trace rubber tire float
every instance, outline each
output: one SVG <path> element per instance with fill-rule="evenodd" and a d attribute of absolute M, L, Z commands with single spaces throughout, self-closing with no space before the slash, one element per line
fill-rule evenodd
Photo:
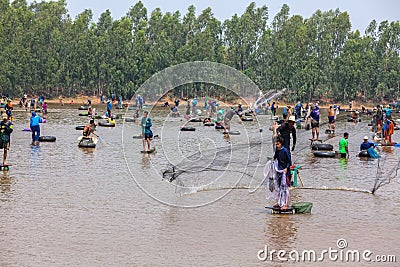
<path fill-rule="evenodd" d="M 311 148 L 312 150 L 316 150 L 331 151 L 333 150 L 333 145 L 329 144 L 313 144 Z"/>
<path fill-rule="evenodd" d="M 56 141 L 56 137 L 54 136 L 40 136 L 39 139 L 40 142 L 54 142 Z"/>
<path fill-rule="evenodd" d="M 180 131 L 194 131 L 197 130 L 193 127 L 187 127 L 185 126 L 181 128 Z"/>
<path fill-rule="evenodd" d="M 98 122 L 98 126 L 107 127 L 114 127 L 117 125 L 114 123 L 102 122 Z"/>
<path fill-rule="evenodd" d="M 313 154 L 316 157 L 330 158 L 334 158 L 336 155 L 337 154 L 333 151 L 314 151 Z"/>
<path fill-rule="evenodd" d="M 224 135 L 240 135 L 240 132 L 238 131 L 232 131 L 228 132 L 223 132 Z"/>

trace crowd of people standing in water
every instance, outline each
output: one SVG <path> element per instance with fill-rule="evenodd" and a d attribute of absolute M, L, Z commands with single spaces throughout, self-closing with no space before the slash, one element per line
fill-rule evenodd
<path fill-rule="evenodd" d="M 253 114 L 269 113 L 274 122 L 270 127 L 272 134 L 273 156 L 274 166 L 270 168 L 275 170 L 278 183 L 278 187 L 282 187 L 286 192 L 282 195 L 285 199 L 280 199 L 276 205 L 283 209 L 287 208 L 290 195 L 287 189 L 291 184 L 292 152 L 296 149 L 297 137 L 297 129 L 304 128 L 311 131 L 311 142 L 320 141 L 321 112 L 318 101 L 304 105 L 299 100 L 294 106 L 286 105 L 282 107 L 282 120 L 277 117 L 278 103 L 269 99 L 259 106 L 251 107 L 245 110 L 241 102 L 236 107 L 221 109 L 216 99 L 204 98 L 204 106 L 208 116 L 203 123 L 210 123 L 215 122 L 216 126 L 221 127 L 227 134 L 231 133 L 231 121 L 236 114 L 239 118 L 240 123 L 245 113 Z M 361 113 L 371 117 L 371 124 L 374 134 L 373 138 L 374 142 L 370 142 L 368 136 L 365 136 L 359 150 L 370 150 L 376 148 L 376 143 L 393 145 L 392 136 L 396 125 L 392 117 L 392 111 L 390 106 L 377 105 L 375 109 L 369 110 L 362 107 Z M 31 111 L 30 126 L 32 133 L 32 145 L 38 145 L 40 137 L 40 124 L 45 122 L 47 111 L 47 104 L 43 96 L 29 98 L 24 94 L 19 103 L 26 110 Z M 4 149 L 3 160 L 3 165 L 7 164 L 7 152 L 10 147 L 10 136 L 13 131 L 12 102 L 9 98 L 3 97 L 0 104 L 4 109 L 0 123 L 0 147 Z M 141 110 L 143 115 L 140 120 L 141 134 L 143 141 L 143 152 L 150 151 L 153 134 L 151 128 L 153 124 L 148 111 L 143 110 L 144 100 L 139 94 L 134 100 L 137 108 L 134 117 L 139 118 Z M 328 109 L 326 134 L 334 134 L 336 130 L 335 123 L 341 106 L 331 105 Z M 83 129 L 83 137 L 89 137 L 94 135 L 96 124 L 94 120 L 96 112 L 91 106 L 92 102 L 89 98 L 86 104 L 88 108 L 89 123 Z M 113 106 L 123 107 L 122 97 L 117 98 L 114 94 L 110 99 L 105 100 L 101 94 L 100 103 L 106 104 L 105 118 L 113 119 Z M 198 98 L 187 99 L 185 119 L 202 114 L 198 109 L 199 102 Z M 338 144 L 338 151 L 341 158 L 349 159 L 349 133 L 345 132 Z M 180 116 L 178 108 L 181 104 L 181 99 L 175 98 L 172 105 L 166 102 L 162 105 L 171 108 L 171 116 Z M 360 114 L 359 110 L 354 110 L 353 102 L 349 106 L 351 113 L 351 120 L 358 122 Z M 38 107 L 43 113 L 43 118 L 38 115 Z M 64 105 L 60 96 L 60 105 Z"/>
<path fill-rule="evenodd" d="M 296 128 L 303 128 L 307 130 L 311 129 L 311 139 L 312 144 L 317 141 L 322 142 L 319 131 L 321 116 L 320 109 L 317 102 L 307 104 L 305 109 L 299 101 L 294 109 L 289 106 L 285 106 L 282 110 L 282 120 L 278 120 L 276 113 L 276 102 L 268 103 L 266 108 L 271 114 L 271 118 L 275 119 L 270 128 L 272 132 L 272 141 L 274 153 L 273 160 L 266 165 L 268 175 L 274 178 L 277 184 L 275 186 L 276 193 L 274 199 L 278 202 L 273 207 L 284 210 L 288 208 L 290 198 L 290 194 L 288 188 L 291 184 L 291 173 L 290 169 L 293 169 L 292 162 L 292 152 L 295 148 L 297 139 L 296 136 Z M 350 113 L 348 121 L 356 123 L 361 121 L 360 116 L 362 113 L 372 120 L 370 124 L 373 134 L 373 142 L 371 142 L 369 137 L 365 135 L 359 147 L 360 150 L 359 155 L 363 153 L 372 159 L 381 157 L 375 149 L 378 145 L 389 145 L 393 146 L 392 136 L 396 127 L 396 123 L 392 118 L 392 110 L 390 105 L 378 105 L 372 109 L 366 109 L 363 105 L 360 112 L 354 109 L 353 101 L 349 105 Z M 336 105 L 331 105 L 328 109 L 327 128 L 325 133 L 333 137 L 336 129 L 335 123 L 341 107 Z M 349 133 L 345 132 L 339 141 L 338 146 L 338 157 L 348 160 L 350 156 L 349 153 Z M 272 193 L 274 185 L 269 184 Z"/>
<path fill-rule="evenodd" d="M 48 111 L 48 105 L 43 95 L 39 95 L 39 96 L 23 94 L 18 103 L 20 109 L 30 113 L 29 124 L 29 128 L 25 128 L 24 131 L 30 131 L 32 136 L 32 145 L 37 146 L 41 140 L 41 132 L 40 125 L 46 122 L 46 118 Z M 7 161 L 7 157 L 11 142 L 11 135 L 14 129 L 13 121 L 14 121 L 13 113 L 14 109 L 12 99 L 7 95 L 3 95 L 0 99 L 1 118 L 0 125 L 0 149 L 3 149 L 3 160 L 0 169 L 8 166 Z M 89 98 L 84 104 L 87 108 L 87 114 L 90 119 L 89 123 L 83 128 L 83 136 L 86 137 L 94 135 L 95 128 L 97 124 L 94 121 L 94 117 L 96 113 L 94 108 L 91 107 L 92 102 Z M 112 98 L 107 100 L 105 119 L 108 118 L 112 121 L 114 118 L 111 113 L 114 105 L 121 109 L 128 104 L 123 104 L 122 95 L 117 99 L 113 93 Z M 144 98 L 139 95 L 136 101 L 139 108 L 143 108 Z M 58 99 L 59 105 L 64 106 L 63 97 L 61 94 Z M 100 97 L 100 103 L 104 103 L 102 93 Z M 134 116 L 139 117 L 138 110 L 137 110 Z M 70 105 L 76 104 L 71 99 Z M 42 116 L 38 115 L 42 112 Z"/>

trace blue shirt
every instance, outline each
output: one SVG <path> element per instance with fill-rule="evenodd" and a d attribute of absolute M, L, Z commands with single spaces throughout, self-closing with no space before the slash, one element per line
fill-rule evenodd
<path fill-rule="evenodd" d="M 386 131 L 386 130 L 390 129 L 391 120 L 390 122 L 390 120 L 386 120 L 386 122 L 384 122 L 382 126 L 382 130 Z"/>
<path fill-rule="evenodd" d="M 312 111 L 311 110 L 310 117 L 316 121 L 319 121 L 320 119 L 320 111 L 319 107 L 315 107 Z"/>
<path fill-rule="evenodd" d="M 151 118 L 147 117 L 148 118 L 142 117 L 141 121 L 142 129 L 143 133 L 146 134 L 151 133 L 151 131 L 150 127 L 152 126 L 152 122 Z"/>
<path fill-rule="evenodd" d="M 30 126 L 39 126 L 39 123 L 42 123 L 42 118 L 40 116 L 36 115 L 37 116 L 32 116 L 30 119 Z"/>
<path fill-rule="evenodd" d="M 107 105 L 107 109 L 112 110 L 112 104 L 110 101 Z"/>
<path fill-rule="evenodd" d="M 362 144 L 361 142 L 360 149 L 361 150 L 367 150 L 371 147 L 374 147 L 374 143 L 370 142 L 365 143 L 364 141 Z"/>
<path fill-rule="evenodd" d="M 290 170 L 291 162 L 291 157 L 289 152 L 288 149 L 283 146 L 282 146 L 280 150 L 276 150 L 273 158 L 278 160 L 278 169 L 281 170 L 287 168 L 289 173 Z"/>
<path fill-rule="evenodd" d="M 385 112 L 387 116 L 390 116 L 392 112 L 393 111 L 389 108 L 385 108 Z"/>
<path fill-rule="evenodd" d="M 197 100 L 195 98 L 192 102 L 193 106 L 195 107 L 197 104 Z"/>

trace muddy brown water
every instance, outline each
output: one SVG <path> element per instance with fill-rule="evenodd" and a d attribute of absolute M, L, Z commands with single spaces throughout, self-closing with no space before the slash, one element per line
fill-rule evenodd
<path fill-rule="evenodd" d="M 380 160 L 368 160 L 355 157 L 364 134 L 371 136 L 366 117 L 359 124 L 349 123 L 345 119 L 337 121 L 336 136 L 328 136 L 323 133 L 326 126 L 321 127 L 321 138 L 338 149 L 338 143 L 344 131 L 349 131 L 350 157 L 348 162 L 338 159 L 312 157 L 309 146 L 310 131 L 298 130 L 298 142 L 292 157 L 295 163 L 302 166 L 301 175 L 306 187 L 315 188 L 291 190 L 292 202 L 308 201 L 313 203 L 312 214 L 273 215 L 263 207 L 269 203 L 265 199 L 265 186 L 253 191 L 262 179 L 262 170 L 268 157 L 272 156 L 270 116 L 258 116 L 259 121 L 239 124 L 235 118 L 232 127 L 242 135 L 227 138 L 213 128 L 207 128 L 198 123 L 189 123 L 196 128 L 196 132 L 179 132 L 185 120 L 167 117 L 167 110 L 157 109 L 152 112 L 154 134 L 159 134 L 161 138 L 153 141 L 157 154 L 141 155 L 142 141 L 131 137 L 139 133 L 138 123 L 123 123 L 119 119 L 115 128 L 96 128 L 101 139 L 95 149 L 79 149 L 76 142 L 81 133 L 74 126 L 86 124 L 87 117 L 78 117 L 78 109 L 51 109 L 46 123 L 41 125 L 42 135 L 57 136 L 56 143 L 41 143 L 39 147 L 30 147 L 30 133 L 21 131 L 28 126 L 29 113 L 15 112 L 15 126 L 8 161 L 12 165 L 9 171 L 0 173 L 0 266 L 271 266 L 283 266 L 293 262 L 280 261 L 276 259 L 264 261 L 258 260 L 258 253 L 267 245 L 269 250 L 314 250 L 318 252 L 331 248 L 338 249 L 337 240 L 345 239 L 348 245 L 344 250 L 371 250 L 373 257 L 380 254 L 400 256 L 400 208 L 398 176 L 391 172 L 399 162 L 400 148 L 390 147 L 379 149 L 382 156 Z M 161 172 L 170 163 L 177 164 L 195 152 L 201 156 L 192 158 L 191 167 L 212 162 L 216 157 L 229 159 L 224 171 L 204 172 L 200 168 L 171 183 L 162 179 Z M 380 169 L 383 177 L 395 177 L 390 183 L 381 187 L 375 194 L 341 190 L 316 190 L 321 189 L 339 189 L 372 190 Z M 258 168 L 252 171 L 254 178 L 240 173 L 247 165 Z M 326 259 L 317 265 L 335 266 L 339 262 Z M 246 144 L 262 140 L 260 145 L 246 150 Z M 368 262 L 362 261 L 352 266 L 370 266 Z M 392 139 L 400 141 L 400 137 L 397 131 Z M 215 153 L 227 148 L 226 153 Z M 397 266 L 387 263 L 381 266 Z"/>

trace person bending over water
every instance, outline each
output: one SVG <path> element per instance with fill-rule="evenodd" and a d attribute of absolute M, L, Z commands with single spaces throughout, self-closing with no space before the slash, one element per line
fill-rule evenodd
<path fill-rule="evenodd" d="M 33 111 L 30 120 L 30 128 L 32 132 L 32 144 L 34 145 L 38 145 L 40 136 L 40 123 L 44 122 L 43 121 L 41 117 L 36 114 L 37 113 Z"/>
<path fill-rule="evenodd" d="M 371 147 L 375 147 L 375 144 L 371 142 L 368 141 L 368 136 L 365 136 L 362 143 L 361 143 L 360 147 L 360 151 L 364 150 L 368 150 Z"/>
<path fill-rule="evenodd" d="M 90 120 L 89 124 L 87 124 L 84 128 L 83 132 L 83 136 L 87 137 L 91 137 L 89 136 L 94 133 L 96 125 L 95 126 L 95 122 L 92 118 L 92 120 Z"/>
<path fill-rule="evenodd" d="M 233 109 L 235 108 L 230 108 L 232 109 L 229 109 L 226 113 L 224 117 L 224 128 L 225 132 L 230 132 L 231 126 L 230 128 L 231 124 L 231 121 L 234 115 L 238 113 Z"/>

